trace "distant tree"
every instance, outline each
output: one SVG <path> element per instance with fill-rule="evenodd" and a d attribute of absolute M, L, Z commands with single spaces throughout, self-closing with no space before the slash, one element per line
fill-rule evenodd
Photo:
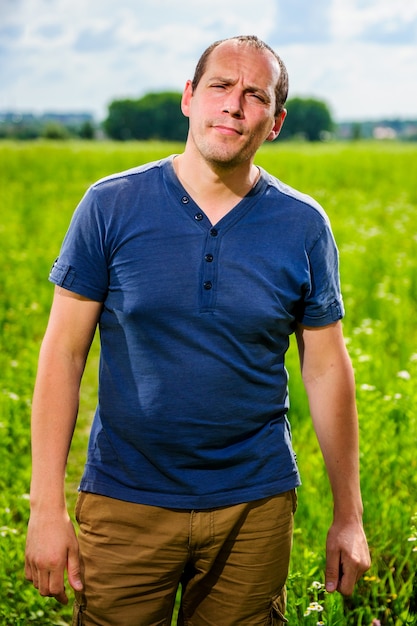
<path fill-rule="evenodd" d="M 106 132 L 111 138 L 122 141 L 132 139 L 136 137 L 140 130 L 137 120 L 139 116 L 138 109 L 138 101 L 128 99 L 111 102 L 109 109 L 108 116 L 103 123 L 103 127 Z"/>
<path fill-rule="evenodd" d="M 13 124 L 8 127 L 5 132 L 5 136 L 9 138 L 20 140 L 31 140 L 39 138 L 42 134 L 42 130 L 40 126 L 34 123 L 20 123 L 18 124 Z"/>
<path fill-rule="evenodd" d="M 288 112 L 281 134 L 281 138 L 294 138 L 299 137 L 311 141 L 318 141 L 322 139 L 325 134 L 331 132 L 334 127 L 333 121 L 328 107 L 325 102 L 311 98 L 305 99 L 297 97 L 288 100 L 286 106 Z"/>
<path fill-rule="evenodd" d="M 362 128 L 361 123 L 357 122 L 353 122 L 351 126 L 351 139 L 355 141 L 360 140 L 362 137 Z"/>
<path fill-rule="evenodd" d="M 70 135 L 68 128 L 62 124 L 54 121 L 51 121 L 46 123 L 42 131 L 42 137 L 48 139 L 57 140 L 61 140 L 68 139 Z"/>
<path fill-rule="evenodd" d="M 91 122 L 87 120 L 81 126 L 78 133 L 81 138 L 84 139 L 90 140 L 94 139 L 95 135 L 95 131 L 94 126 Z"/>
<path fill-rule="evenodd" d="M 154 139 L 178 141 L 185 140 L 188 128 L 188 121 L 183 115 L 180 108 L 181 94 L 174 92 L 162 92 L 158 93 L 150 93 L 138 100 L 127 99 L 114 101 L 109 105 L 108 116 L 103 123 L 104 130 L 111 138 L 124 141 L 131 139 L 141 140 Z"/>

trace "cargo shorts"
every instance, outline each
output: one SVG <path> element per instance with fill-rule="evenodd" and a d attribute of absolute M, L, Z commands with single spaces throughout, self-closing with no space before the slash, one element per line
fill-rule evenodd
<path fill-rule="evenodd" d="M 176 626 L 279 626 L 287 621 L 285 617 L 286 596 L 285 585 L 288 573 L 293 531 L 293 518 L 297 502 L 295 489 L 276 496 L 243 504 L 207 510 L 176 510 L 131 503 L 93 494 L 81 492 L 78 497 L 76 512 L 84 589 L 76 595 L 72 626 L 171 626 L 176 598 L 180 597 Z"/>

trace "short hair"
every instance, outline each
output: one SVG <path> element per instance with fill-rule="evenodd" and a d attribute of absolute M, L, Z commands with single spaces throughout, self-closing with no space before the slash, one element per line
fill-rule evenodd
<path fill-rule="evenodd" d="M 288 96 L 288 88 L 289 82 L 287 69 L 281 57 L 267 44 L 254 35 L 241 35 L 219 40 L 210 45 L 202 54 L 196 66 L 194 76 L 192 82 L 192 87 L 193 91 L 196 89 L 206 69 L 209 58 L 214 49 L 224 42 L 231 41 L 237 41 L 242 44 L 246 44 L 258 50 L 268 50 L 274 56 L 278 63 L 280 71 L 279 77 L 275 89 L 276 104 L 275 113 L 276 117 L 283 109 Z"/>

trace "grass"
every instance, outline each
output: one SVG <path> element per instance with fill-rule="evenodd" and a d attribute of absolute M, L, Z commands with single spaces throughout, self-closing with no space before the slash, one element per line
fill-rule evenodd
<path fill-rule="evenodd" d="M 291 417 L 294 441 L 302 477 L 288 590 L 288 618 L 290 624 L 364 625 L 379 624 L 393 626 L 416 624 L 417 589 L 412 588 L 417 566 L 417 458 L 415 453 L 417 434 L 415 409 L 417 397 L 417 147 L 411 144 L 371 143 L 308 145 L 279 143 L 263 147 L 256 161 L 278 177 L 319 200 L 329 214 L 340 250 L 342 287 L 346 306 L 345 333 L 355 370 L 360 421 L 362 482 L 366 529 L 373 557 L 373 566 L 350 599 L 327 595 L 322 588 L 325 537 L 332 513 L 328 483 L 309 418 L 305 394 L 299 377 L 296 349 L 291 345 L 288 362 L 291 378 Z M 30 474 L 30 404 L 40 342 L 45 328 L 53 287 L 45 280 L 75 206 L 88 185 L 104 175 L 183 150 L 180 145 L 127 143 L 5 143 L 0 143 L 0 246 L 3 262 L 0 277 L 0 461 L 0 626 L 35 624 L 49 625 L 70 624 L 70 609 L 40 596 L 22 577 Z M 90 421 L 94 409 L 98 350 L 95 342 L 84 378 L 80 416 L 68 465 L 68 502 L 72 509 L 83 463 Z"/>

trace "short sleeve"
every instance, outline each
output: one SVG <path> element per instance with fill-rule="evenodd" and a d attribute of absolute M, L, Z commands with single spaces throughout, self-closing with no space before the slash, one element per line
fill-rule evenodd
<path fill-rule="evenodd" d="M 69 228 L 65 236 L 60 252 L 51 269 L 48 279 L 53 283 L 90 299 L 100 302 L 105 300 L 108 288 L 108 267 L 105 247 L 106 227 L 104 216 L 101 212 L 95 195 L 94 188 L 90 188 L 81 201 L 73 215 Z"/>
<path fill-rule="evenodd" d="M 338 251 L 329 222 L 326 218 L 321 232 L 308 254 L 308 259 L 310 280 L 309 287 L 306 291 L 301 312 L 299 318 L 300 323 L 307 326 L 318 327 L 327 325 L 341 319 L 344 315 L 344 308 L 340 285 L 339 268 L 339 258 Z"/>

